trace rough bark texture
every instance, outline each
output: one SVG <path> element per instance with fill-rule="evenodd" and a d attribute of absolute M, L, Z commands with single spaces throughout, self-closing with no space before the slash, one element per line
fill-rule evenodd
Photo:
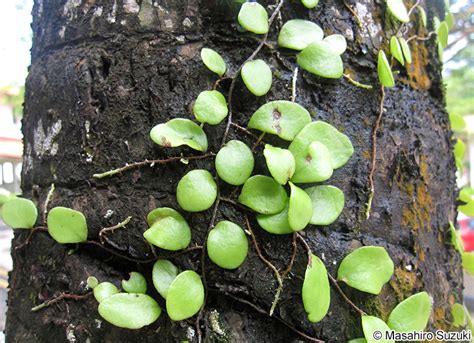
<path fill-rule="evenodd" d="M 131 224 L 110 236 L 109 248 L 140 260 L 153 257 L 143 237 L 147 211 L 160 206 L 178 207 L 175 197 L 175 184 L 184 173 L 195 168 L 213 169 L 210 159 L 137 169 L 104 180 L 93 180 L 92 174 L 144 159 L 193 154 L 188 148 L 166 149 L 153 144 L 147 134 L 154 125 L 175 117 L 192 117 L 190 107 L 199 92 L 211 88 L 216 78 L 200 61 L 199 50 L 206 45 L 223 53 L 233 73 L 258 44 L 259 36 L 240 31 L 235 22 L 236 13 L 232 1 L 214 0 L 163 1 L 140 0 L 36 0 L 34 8 L 32 63 L 27 83 L 24 125 L 25 147 L 23 191 L 41 206 L 52 182 L 57 186 L 50 206 L 63 205 L 85 212 L 90 230 L 89 239 L 97 241 L 100 228 L 113 225 L 132 214 Z M 434 309 L 428 328 L 450 329 L 450 304 L 462 300 L 462 279 L 459 257 L 451 245 L 447 221 L 455 218 L 455 169 L 448 117 L 444 109 L 443 88 L 435 41 L 411 43 L 414 61 L 407 69 L 401 68 L 396 88 L 388 90 L 378 140 L 374 201 L 369 221 L 364 216 L 372 151 L 371 137 L 380 104 L 380 89 L 364 90 L 342 80 L 325 80 L 301 71 L 298 78 L 297 101 L 310 110 L 315 119 L 326 120 L 349 136 L 356 151 L 347 165 L 336 171 L 328 183 L 340 187 L 346 195 L 346 207 L 338 221 L 326 228 L 307 227 L 305 236 L 314 252 L 323 258 L 333 276 L 341 259 L 357 246 L 374 244 L 386 247 L 395 264 L 397 271 L 378 297 L 341 286 L 351 299 L 367 312 L 385 319 L 397 302 L 418 291 L 427 290 L 434 298 Z M 100 319 L 93 296 L 85 301 L 66 300 L 34 313 L 30 308 L 63 292 L 85 293 L 85 279 L 90 275 L 117 283 L 131 271 L 138 270 L 150 277 L 152 264 L 139 264 L 118 258 L 92 245 L 69 246 L 57 244 L 44 232 L 36 233 L 27 247 L 13 251 L 14 269 L 11 274 L 6 334 L 9 342 L 123 342 L 196 340 L 194 319 L 172 323 L 164 313 L 156 323 L 137 331 L 118 329 Z M 270 63 L 275 74 L 273 90 L 264 98 L 253 97 L 238 80 L 234 98 L 235 122 L 245 126 L 251 113 L 267 100 L 290 98 L 295 53 L 276 49 L 276 28 L 290 18 L 307 18 L 319 24 L 327 34 L 341 33 L 348 39 L 349 49 L 343 56 L 345 68 L 363 83 L 377 84 L 376 55 L 399 26 L 389 18 L 384 1 L 357 1 L 350 4 L 362 19 L 362 28 L 341 0 L 325 0 L 315 10 L 307 10 L 297 1 L 287 1 L 270 35 L 269 44 L 259 55 Z M 252 246 L 247 261 L 236 271 L 224 271 L 207 260 L 208 299 L 203 318 L 203 338 L 207 341 L 289 342 L 303 339 L 280 322 L 226 296 L 226 292 L 269 310 L 277 286 L 272 273 L 258 258 Z M 334 343 L 362 336 L 360 317 L 333 290 L 329 316 L 316 325 L 307 321 L 299 293 L 306 264 L 306 254 L 299 245 L 292 277 L 286 280 L 282 298 L 274 315 L 307 334 Z M 291 254 L 291 237 L 266 234 L 253 223 L 256 236 L 265 254 L 279 268 L 285 268 Z M 211 215 L 211 211 L 185 215 L 192 228 L 194 242 L 202 245 Z M 195 251 L 172 260 L 178 265 L 200 272 L 200 251 Z M 218 219 L 228 219 L 244 225 L 241 212 L 227 204 L 220 205 Z M 211 151 L 217 152 L 225 125 L 206 127 Z M 428 15 L 443 17 L 442 1 L 428 2 Z M 254 144 L 254 139 L 232 129 L 229 136 Z M 28 232 L 16 231 L 13 248 L 25 241 Z M 210 323 L 211 310 L 226 334 L 222 335 Z M 426 34 L 419 24 L 405 35 Z M 255 173 L 266 173 L 264 163 L 258 158 Z M 223 81 L 220 89 L 226 94 L 230 82 Z M 269 141 L 282 146 L 281 141 L 267 136 Z M 224 195 L 233 189 L 221 184 Z M 150 283 L 151 295 L 160 300 Z"/>

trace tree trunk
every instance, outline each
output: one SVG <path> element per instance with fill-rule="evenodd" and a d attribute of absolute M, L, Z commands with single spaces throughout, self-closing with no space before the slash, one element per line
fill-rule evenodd
<path fill-rule="evenodd" d="M 148 211 L 161 206 L 178 208 L 175 195 L 177 181 L 187 172 L 198 167 L 214 171 L 211 158 L 134 169 L 112 177 L 96 180 L 91 175 L 137 161 L 195 154 L 189 148 L 164 149 L 149 140 L 149 130 L 155 125 L 176 117 L 192 118 L 191 105 L 201 90 L 212 89 L 216 77 L 200 62 L 200 48 L 212 47 L 224 55 L 232 76 L 263 38 L 240 30 L 235 20 L 238 8 L 231 0 L 182 1 L 162 0 L 34 0 L 32 62 L 27 82 L 23 127 L 25 150 L 22 185 L 24 194 L 41 207 L 53 182 L 56 189 L 48 207 L 67 206 L 83 212 L 88 220 L 89 240 L 98 241 L 99 229 L 117 224 L 128 216 L 134 216 L 127 227 L 110 234 L 104 248 L 91 244 L 60 245 L 45 232 L 34 232 L 28 245 L 15 249 L 28 239 L 28 231 L 16 231 L 12 250 L 14 266 L 10 279 L 6 333 L 8 342 L 156 342 L 197 341 L 196 318 L 174 323 L 164 314 L 153 324 L 138 331 L 116 328 L 100 318 L 93 296 L 81 300 L 67 299 L 32 313 L 31 308 L 63 293 L 85 294 L 88 275 L 119 284 L 132 271 L 140 271 L 150 279 L 152 263 L 134 263 L 154 257 L 143 237 Z M 435 39 L 411 42 L 413 63 L 396 75 L 397 86 L 386 90 L 383 113 L 376 137 L 375 189 L 370 219 L 365 218 L 373 151 L 372 138 L 381 103 L 376 64 L 378 48 L 387 49 L 389 40 L 400 25 L 389 17 L 384 1 L 321 1 L 317 8 L 308 11 L 297 1 L 286 1 L 270 32 L 268 43 L 257 56 L 271 64 L 275 76 L 272 91 L 261 99 L 250 94 L 239 78 L 234 92 L 234 121 L 244 127 L 253 111 L 268 100 L 290 99 L 292 74 L 296 65 L 295 53 L 276 47 L 276 34 L 284 21 L 295 18 L 309 19 L 320 25 L 327 34 L 342 33 L 348 41 L 348 50 L 343 55 L 345 71 L 361 82 L 374 85 L 372 91 L 358 87 L 343 79 L 323 79 L 299 70 L 296 101 L 309 110 L 315 119 L 324 120 L 349 136 L 356 150 L 348 164 L 337 170 L 328 183 L 343 189 L 347 201 L 341 217 L 329 227 L 307 227 L 304 235 L 314 253 L 324 259 L 329 272 L 335 276 L 341 259 L 361 244 L 385 246 L 395 264 L 395 274 L 378 297 L 363 293 L 341 284 L 344 293 L 366 312 L 386 319 L 393 306 L 410 295 L 424 289 L 433 296 L 434 306 L 428 329 L 451 329 L 450 305 L 462 301 L 462 276 L 459 256 L 451 245 L 448 221 L 455 219 L 456 182 L 450 126 L 444 107 L 444 92 Z M 306 263 L 306 252 L 298 244 L 296 259 L 273 317 L 268 316 L 277 285 L 272 271 L 259 259 L 252 244 L 246 262 L 237 270 L 227 272 L 205 259 L 208 295 L 201 322 L 203 341 L 289 342 L 306 339 L 293 330 L 332 343 L 363 336 L 360 317 L 332 288 L 330 313 L 321 323 L 310 324 L 301 302 L 301 289 Z M 251 222 L 262 253 L 282 271 L 292 255 L 292 237 L 269 235 Z M 185 213 L 196 244 L 203 245 L 213 209 L 197 214 Z M 177 266 L 201 272 L 201 252 L 197 249 L 172 259 Z M 242 210 L 221 201 L 216 219 L 228 219 L 245 226 Z M 205 126 L 211 152 L 217 152 L 226 125 Z M 443 17 L 443 0 L 423 2 L 431 23 L 433 16 Z M 404 37 L 427 34 L 420 24 L 419 14 L 412 15 L 414 23 Z M 252 146 L 256 139 L 232 127 L 228 139 L 239 139 Z M 257 157 L 255 173 L 266 173 L 263 160 Z M 229 90 L 230 80 L 223 80 L 218 87 L 225 95 Z M 234 189 L 221 183 L 221 193 L 227 197 Z M 149 281 L 150 294 L 165 307 Z M 266 136 L 267 141 L 281 145 L 281 140 Z M 274 3 L 267 0 L 269 14 L 275 9 Z M 348 8 L 355 9 L 362 26 Z"/>

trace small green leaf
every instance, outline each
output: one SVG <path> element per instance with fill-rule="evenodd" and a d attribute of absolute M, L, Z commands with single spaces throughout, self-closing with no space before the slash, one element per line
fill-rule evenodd
<path fill-rule="evenodd" d="M 147 290 L 147 285 L 145 277 L 140 273 L 138 272 L 131 272 L 128 280 L 122 280 L 122 288 L 128 293 L 136 293 L 145 294 Z"/>
<path fill-rule="evenodd" d="M 93 288 L 93 292 L 94 296 L 99 303 L 113 295 L 119 293 L 119 291 L 115 285 L 109 282 L 102 282 L 97 285 Z"/>
<path fill-rule="evenodd" d="M 87 285 L 90 289 L 94 289 L 99 283 L 96 277 L 93 276 L 89 276 L 86 281 Z"/>
<path fill-rule="evenodd" d="M 284 186 L 293 175 L 295 171 L 295 162 L 294 158 L 292 154 L 289 150 L 283 149 L 266 144 L 263 153 L 265 157 L 267 166 L 271 174 L 276 181 Z"/>
<path fill-rule="evenodd" d="M 148 213 L 147 218 L 147 222 L 149 226 L 151 226 L 157 221 L 167 217 L 172 217 L 178 220 L 184 220 L 184 219 L 179 212 L 172 208 L 165 207 L 161 207 L 153 210 Z"/>
<path fill-rule="evenodd" d="M 254 167 L 254 159 L 251 149 L 244 143 L 237 140 L 231 140 L 225 144 L 225 145 L 217 154 L 215 160 L 215 165 L 217 173 L 221 179 L 230 184 L 235 186 L 242 185 L 250 176 Z"/>
<path fill-rule="evenodd" d="M 37 218 L 37 209 L 35 205 L 31 200 L 20 198 L 15 197 L 10 199 L 2 205 L 2 213 L 3 221 L 9 226 L 13 229 L 28 229 L 33 228 L 36 222 Z"/>
<path fill-rule="evenodd" d="M 248 241 L 244 230 L 236 224 L 229 221 L 220 221 L 209 233 L 206 246 L 209 257 L 212 261 L 220 267 L 226 269 L 234 269 L 239 267 L 246 259 L 248 251 Z"/>
<path fill-rule="evenodd" d="M 449 118 L 452 130 L 457 131 L 462 131 L 465 129 L 466 125 L 466 123 L 463 117 L 457 114 L 451 113 L 450 115 L 449 113 Z"/>
<path fill-rule="evenodd" d="M 346 40 L 344 36 L 339 34 L 335 34 L 327 36 L 323 40 L 323 41 L 329 43 L 334 53 L 340 55 L 345 52 L 347 48 L 347 44 Z"/>
<path fill-rule="evenodd" d="M 165 123 L 157 125 L 151 130 L 150 135 L 151 138 L 155 143 L 164 147 L 176 147 L 186 145 L 195 150 L 201 151 L 203 152 L 207 150 L 208 144 L 206 134 L 200 126 L 188 119 L 176 118 Z"/>
<path fill-rule="evenodd" d="M 319 2 L 319 0 L 301 0 L 301 2 L 306 8 L 311 9 L 317 6 Z"/>
<path fill-rule="evenodd" d="M 86 219 L 82 213 L 69 208 L 61 207 L 55 207 L 48 213 L 47 220 L 48 231 L 54 240 L 61 244 L 72 243 L 80 243 L 87 240 L 88 231 Z"/>
<path fill-rule="evenodd" d="M 440 23 L 437 29 L 438 40 L 442 47 L 445 48 L 448 46 L 448 42 L 449 30 L 447 23 L 444 21 Z"/>
<path fill-rule="evenodd" d="M 407 10 L 403 2 L 403 0 L 387 0 L 387 4 L 389 12 L 397 19 L 402 22 L 405 23 L 409 22 L 409 18 Z"/>
<path fill-rule="evenodd" d="M 194 104 L 193 108 L 193 112 L 197 120 L 202 123 L 207 123 L 211 125 L 216 125 L 222 122 L 228 114 L 228 109 L 227 105 L 226 100 L 223 94 L 215 90 L 210 91 L 204 91 L 199 94 Z"/>
<path fill-rule="evenodd" d="M 393 87 L 395 84 L 394 78 L 392 72 L 390 65 L 385 54 L 381 49 L 378 54 L 378 61 L 377 68 L 379 80 L 382 85 L 386 87 Z"/>
<path fill-rule="evenodd" d="M 309 45 L 297 55 L 297 63 L 305 70 L 316 75 L 326 78 L 339 79 L 343 74 L 343 63 L 339 54 L 335 53 L 331 44 L 323 40 L 314 42 Z"/>
<path fill-rule="evenodd" d="M 314 141 L 319 142 L 326 146 L 330 154 L 332 168 L 337 169 L 345 164 L 353 154 L 353 147 L 348 137 L 329 124 L 321 121 L 315 121 L 305 126 L 295 138 L 288 148 L 294 155 L 296 164 L 296 170 L 304 164 L 304 160 L 307 156 L 309 147 Z"/>
<path fill-rule="evenodd" d="M 451 221 L 449 221 L 450 230 L 451 236 L 451 242 L 456 250 L 461 254 L 463 254 L 464 250 L 463 241 L 462 241 L 458 232 L 455 227 Z"/>
<path fill-rule="evenodd" d="M 226 64 L 221 55 L 214 50 L 209 48 L 205 48 L 201 49 L 201 58 L 206 67 L 213 72 L 222 77 L 225 74 L 226 70 Z"/>
<path fill-rule="evenodd" d="M 174 264 L 168 260 L 163 259 L 159 259 L 154 263 L 152 273 L 152 279 L 154 286 L 160 295 L 165 299 L 167 298 L 168 289 L 178 274 L 179 272 L 178 268 Z"/>
<path fill-rule="evenodd" d="M 159 317 L 161 313 L 161 308 L 155 300 L 146 294 L 128 293 L 118 293 L 102 301 L 99 305 L 98 310 L 100 315 L 108 322 L 118 327 L 130 329 L 139 329 L 156 321 Z"/>
<path fill-rule="evenodd" d="M 175 321 L 183 320 L 191 317 L 197 313 L 204 303 L 204 287 L 200 277 L 195 271 L 188 270 L 179 274 L 174 280 L 169 287 L 166 299 L 166 307 L 169 318 Z"/>
<path fill-rule="evenodd" d="M 328 225 L 334 222 L 338 218 L 344 207 L 344 193 L 339 188 L 328 185 L 322 185 L 320 186 L 316 186 L 305 189 L 305 191 L 311 199 L 313 208 L 313 214 L 310 223 L 316 225 Z"/>
<path fill-rule="evenodd" d="M 432 309 L 432 299 L 427 292 L 421 292 L 411 296 L 404 300 L 395 307 L 390 314 L 387 323 L 392 330 L 399 332 L 404 332 L 421 331 L 425 329 L 429 319 Z"/>
<path fill-rule="evenodd" d="M 421 21 L 424 27 L 426 28 L 427 26 L 427 17 L 426 13 L 424 9 L 421 5 L 418 5 L 417 8 L 418 9 L 420 13 Z"/>
<path fill-rule="evenodd" d="M 244 83 L 251 93 L 257 96 L 262 96 L 268 93 L 271 87 L 272 83 L 272 72 L 269 66 L 262 59 L 259 59 L 246 62 L 242 68 L 241 75 Z"/>
<path fill-rule="evenodd" d="M 260 130 L 261 131 L 277 135 L 282 139 L 290 141 L 296 136 L 305 125 L 311 122 L 311 118 L 309 113 L 305 108 L 298 104 L 290 101 L 281 100 L 279 101 L 272 101 L 263 105 L 251 116 L 248 127 Z"/>
<path fill-rule="evenodd" d="M 153 266 L 152 276 L 153 284 L 158 292 L 162 297 L 166 299 L 167 294 L 171 284 L 179 273 L 178 268 L 174 264 L 167 260 L 157 260 Z"/>
<path fill-rule="evenodd" d="M 470 252 L 464 252 L 462 255 L 462 266 L 469 274 L 474 276 L 474 253 Z"/>
<path fill-rule="evenodd" d="M 451 308 L 451 312 L 453 319 L 453 323 L 452 323 L 454 327 L 463 327 L 465 326 L 467 321 L 466 320 L 465 309 L 463 305 L 458 303 L 454 303 Z"/>
<path fill-rule="evenodd" d="M 365 337 L 368 343 L 395 343 L 395 340 L 386 340 L 385 337 L 387 331 L 391 331 L 385 322 L 377 317 L 364 315 L 362 318 L 362 326 Z M 376 332 L 380 334 L 381 339 L 374 339 L 374 333 Z"/>
<path fill-rule="evenodd" d="M 310 196 L 304 191 L 290 182 L 289 183 L 291 191 L 289 200 L 289 204 L 288 217 L 290 226 L 293 231 L 299 231 L 304 229 L 307 225 L 312 217 L 313 213 L 313 209 Z"/>
<path fill-rule="evenodd" d="M 465 154 L 465 146 L 464 142 L 460 139 L 457 139 L 456 143 L 454 147 L 454 154 L 457 168 L 462 171 L 463 167 L 463 163 Z"/>
<path fill-rule="evenodd" d="M 330 303 L 330 289 L 327 272 L 324 263 L 315 255 L 311 254 L 311 261 L 307 266 L 304 280 L 302 288 L 302 297 L 305 310 L 307 312 L 309 321 L 315 323 L 321 321 L 326 315 L 328 311 Z"/>
<path fill-rule="evenodd" d="M 279 213 L 267 215 L 263 214 L 257 214 L 256 217 L 257 221 L 261 228 L 270 233 L 280 235 L 292 233 L 294 232 L 290 226 L 288 217 L 289 201 L 287 201 L 286 205 L 283 211 L 279 212 Z"/>
<path fill-rule="evenodd" d="M 307 20 L 298 19 L 294 19 L 286 22 L 281 29 L 278 38 L 278 45 L 281 47 L 297 50 L 301 50 L 305 49 L 308 45 L 314 42 L 322 40 L 324 35 L 323 30 L 316 24 L 312 22 Z"/>
<path fill-rule="evenodd" d="M 448 29 L 451 30 L 455 25 L 454 16 L 452 12 L 448 12 L 446 15 L 445 20 L 448 26 Z"/>
<path fill-rule="evenodd" d="M 383 247 L 371 246 L 365 246 L 355 250 L 344 258 L 339 266 L 337 278 L 355 289 L 376 295 L 380 293 L 383 285 L 389 281 L 394 271 L 394 264 L 387 252 Z"/>
<path fill-rule="evenodd" d="M 462 189 L 461 190 L 459 194 L 459 199 L 467 204 L 463 205 L 458 206 L 458 210 L 467 216 L 471 216 L 470 217 L 474 216 L 474 200 L 468 189 L 466 189 L 466 187 Z"/>
<path fill-rule="evenodd" d="M 239 202 L 259 213 L 264 214 L 273 214 L 281 212 L 285 207 L 288 197 L 285 189 L 272 178 L 261 175 L 256 175 L 249 178 L 245 183 L 239 197 Z"/>
<path fill-rule="evenodd" d="M 403 54 L 399 41 L 396 36 L 392 36 L 390 40 L 390 51 L 392 55 L 400 64 L 404 65 L 404 59 Z"/>
<path fill-rule="evenodd" d="M 327 180 L 332 176 L 333 172 L 330 153 L 326 146 L 319 142 L 315 141 L 310 144 L 303 159 L 299 155 L 296 159 L 296 170 L 294 175 L 292 181 L 296 183 L 306 183 L 321 182 Z"/>
<path fill-rule="evenodd" d="M 174 251 L 186 248 L 191 243 L 191 230 L 185 219 L 177 212 L 172 216 L 168 216 L 155 221 L 143 234 L 144 238 L 150 243 L 163 249 Z"/>
<path fill-rule="evenodd" d="M 408 43 L 403 37 L 399 37 L 398 39 L 400 43 L 401 49 L 403 53 L 403 55 L 407 64 L 411 64 L 412 62 L 412 58 L 410 48 Z"/>
<path fill-rule="evenodd" d="M 433 19 L 433 26 L 436 32 L 437 28 L 438 29 L 441 22 L 438 17 L 434 16 Z"/>
<path fill-rule="evenodd" d="M 216 199 L 217 195 L 217 186 L 211 174 L 207 170 L 197 169 L 189 172 L 181 178 L 178 184 L 176 193 L 178 204 L 185 210 L 189 212 L 198 212 L 206 210 L 212 206 Z"/>
<path fill-rule="evenodd" d="M 239 12 L 238 17 L 238 21 L 241 26 L 248 31 L 258 34 L 263 34 L 267 33 L 269 29 L 268 20 L 268 15 L 266 10 L 263 6 L 256 2 L 245 2 L 242 6 Z"/>

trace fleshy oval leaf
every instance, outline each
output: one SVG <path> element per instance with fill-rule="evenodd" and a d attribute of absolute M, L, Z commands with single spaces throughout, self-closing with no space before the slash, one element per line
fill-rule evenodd
<path fill-rule="evenodd" d="M 449 116 L 450 123 L 451 125 L 451 129 L 455 131 L 461 131 L 465 129 L 466 127 L 466 123 L 463 117 L 460 115 L 454 113 L 450 113 Z"/>
<path fill-rule="evenodd" d="M 218 54 L 215 50 L 208 48 L 205 48 L 201 49 L 201 58 L 206 67 L 213 72 L 220 76 L 224 75 L 226 71 L 226 64 L 224 60 L 219 53 Z"/>
<path fill-rule="evenodd" d="M 99 303 L 111 296 L 115 294 L 119 293 L 119 291 L 117 287 L 113 284 L 109 282 L 101 282 L 93 288 L 93 293 L 95 298 Z"/>
<path fill-rule="evenodd" d="M 352 287 L 361 291 L 377 295 L 381 292 L 383 285 L 389 281 L 394 271 L 394 264 L 387 252 L 383 247 L 373 246 L 365 246 L 359 248 L 352 252 L 343 259 L 338 269 L 338 273 L 337 278 Z"/>
<path fill-rule="evenodd" d="M 378 77 L 381 84 L 386 87 L 394 87 L 395 83 L 392 71 L 388 60 L 385 54 L 381 49 L 378 54 L 378 62 L 377 67 Z"/>
<path fill-rule="evenodd" d="M 321 41 L 317 41 L 310 44 L 297 55 L 297 63 L 305 70 L 320 77 L 336 79 L 340 78 L 343 74 L 343 63 L 340 55 L 335 52 L 334 51 L 331 44 L 323 40 Z"/>
<path fill-rule="evenodd" d="M 94 289 L 99 283 L 97 278 L 93 276 L 89 276 L 86 281 L 87 285 L 90 289 Z"/>
<path fill-rule="evenodd" d="M 230 184 L 235 186 L 242 185 L 250 176 L 254 167 L 254 158 L 251 149 L 244 143 L 238 140 L 231 140 L 225 144 L 223 148 L 217 153 L 215 160 L 215 165 L 217 173 L 221 179 Z"/>
<path fill-rule="evenodd" d="M 333 172 L 331 157 L 331 154 L 325 145 L 316 141 L 310 144 L 304 157 L 305 158 L 295 158 L 296 168 L 292 181 L 296 183 L 304 183 L 321 182 L 327 180 L 332 176 Z"/>
<path fill-rule="evenodd" d="M 409 297 L 398 304 L 391 312 L 387 321 L 388 326 L 393 330 L 399 332 L 403 332 L 420 331 L 424 330 L 428 322 L 432 309 L 432 299 L 427 292 L 420 292 Z"/>
<path fill-rule="evenodd" d="M 409 18 L 407 10 L 405 5 L 402 0 L 387 0 L 387 4 L 389 12 L 397 19 L 402 22 L 405 23 L 409 22 Z"/>
<path fill-rule="evenodd" d="M 102 301 L 99 305 L 98 310 L 100 315 L 108 322 L 118 327 L 130 329 L 139 329 L 156 321 L 159 317 L 161 313 L 161 308 L 155 300 L 146 294 L 130 293 L 118 293 Z"/>
<path fill-rule="evenodd" d="M 401 64 L 404 65 L 405 61 L 404 60 L 403 53 L 401 48 L 400 43 L 397 37 L 396 36 L 392 36 L 390 40 L 390 52 L 393 57 Z"/>
<path fill-rule="evenodd" d="M 389 340 L 385 339 L 387 331 L 391 331 L 385 322 L 377 317 L 364 315 L 362 318 L 362 326 L 363 330 L 367 343 L 395 343 L 395 340 Z M 380 339 L 374 339 L 374 333 L 377 332 L 376 337 L 380 336 Z"/>
<path fill-rule="evenodd" d="M 444 21 L 440 23 L 437 29 L 437 32 L 438 40 L 442 47 L 445 48 L 448 46 L 448 42 L 449 30 L 447 23 Z"/>
<path fill-rule="evenodd" d="M 290 187 L 291 191 L 289 199 L 289 203 L 288 218 L 290 226 L 293 231 L 299 231 L 304 229 L 308 224 L 311 218 L 312 218 L 313 210 L 311 199 L 307 193 L 302 189 L 289 182 Z"/>
<path fill-rule="evenodd" d="M 282 100 L 277 101 L 272 101 L 261 106 L 251 117 L 248 126 L 249 128 L 253 128 L 268 133 L 274 134 L 285 140 L 291 141 L 301 130 L 304 126 L 311 122 L 311 118 L 309 113 L 305 108 L 298 104 L 293 102 Z"/>
<path fill-rule="evenodd" d="M 228 114 L 228 109 L 227 105 L 226 100 L 223 94 L 216 90 L 209 91 L 204 91 L 199 94 L 194 104 L 193 108 L 193 112 L 197 120 L 202 123 L 207 123 L 211 125 L 216 125 L 222 122 Z"/>
<path fill-rule="evenodd" d="M 65 207 L 56 207 L 49 211 L 47 218 L 48 231 L 52 238 L 61 244 L 72 243 L 80 243 L 87 240 L 88 231 L 86 219 L 81 212 Z"/>
<path fill-rule="evenodd" d="M 168 217 L 172 217 L 178 220 L 185 220 L 179 212 L 172 208 L 166 207 L 161 207 L 153 210 L 148 213 L 147 218 L 147 222 L 149 226 L 151 226 L 157 221 L 164 218 Z"/>
<path fill-rule="evenodd" d="M 470 252 L 465 252 L 463 253 L 462 254 L 462 266 L 470 275 L 474 276 L 474 253 Z"/>
<path fill-rule="evenodd" d="M 150 132 L 150 137 L 155 143 L 164 147 L 176 147 L 186 145 L 195 150 L 201 151 L 203 152 L 207 150 L 208 144 L 207 137 L 204 131 L 199 125 L 188 119 L 180 118 L 170 119 L 167 123 L 157 124 Z"/>
<path fill-rule="evenodd" d="M 474 200 L 471 193 L 470 194 L 470 190 L 465 187 L 459 191 L 459 200 L 460 200 L 466 204 L 460 205 L 458 206 L 458 210 L 467 216 L 474 216 Z"/>
<path fill-rule="evenodd" d="M 320 0 L 301 0 L 301 2 L 306 8 L 310 9 L 314 8 L 318 5 L 319 1 Z"/>
<path fill-rule="evenodd" d="M 412 62 L 412 58 L 410 48 L 408 42 L 402 37 L 400 37 L 398 38 L 403 55 L 407 64 L 411 64 Z"/>
<path fill-rule="evenodd" d="M 201 308 L 204 302 L 204 287 L 201 278 L 195 271 L 187 270 L 179 274 L 173 281 L 169 287 L 166 299 L 166 307 L 169 318 L 175 321 L 183 320 L 194 316 Z"/>
<path fill-rule="evenodd" d="M 291 152 L 288 150 L 276 147 L 266 144 L 263 153 L 266 160 L 266 163 L 272 177 L 280 184 L 285 185 L 292 177 L 295 171 L 295 160 Z"/>
<path fill-rule="evenodd" d="M 191 243 L 191 230 L 185 219 L 181 216 L 178 217 L 168 216 L 154 222 L 152 226 L 143 233 L 143 235 L 146 241 L 162 249 L 174 251 L 180 250 L 185 248 Z"/>
<path fill-rule="evenodd" d="M 212 261 L 220 267 L 226 269 L 234 269 L 239 267 L 246 259 L 248 252 L 248 241 L 244 230 L 236 224 L 229 221 L 220 221 L 209 233 L 206 246 L 209 257 Z"/>
<path fill-rule="evenodd" d="M 267 176 L 260 175 L 256 175 L 251 177 L 245 182 L 239 197 L 239 202 L 245 205 L 255 211 L 262 214 L 273 214 L 281 212 L 285 207 L 288 197 L 285 189 L 272 178 Z"/>
<path fill-rule="evenodd" d="M 131 272 L 128 280 L 122 280 L 122 288 L 128 293 L 136 293 L 145 294 L 147 290 L 147 285 L 145 277 L 140 273 L 138 272 Z"/>
<path fill-rule="evenodd" d="M 263 6 L 256 2 L 245 2 L 241 7 L 238 16 L 238 21 L 241 26 L 246 30 L 258 34 L 263 34 L 267 33 L 269 29 L 268 20 L 268 14 L 266 10 Z"/>
<path fill-rule="evenodd" d="M 258 59 L 257 60 L 247 61 L 243 66 L 241 71 L 241 75 L 244 83 L 251 93 L 257 96 L 262 96 L 268 93 L 271 88 L 272 82 L 272 72 L 270 68 L 264 60 Z"/>
<path fill-rule="evenodd" d="M 168 260 L 163 259 L 159 259 L 154 263 L 152 271 L 152 278 L 153 284 L 156 289 L 161 296 L 165 299 L 167 298 L 168 289 L 178 274 L 179 272 L 178 268 L 171 262 Z"/>
<path fill-rule="evenodd" d="M 326 315 L 328 311 L 330 303 L 330 289 L 327 271 L 323 262 L 315 255 L 311 254 L 311 263 L 307 265 L 305 276 L 302 288 L 302 298 L 305 311 L 307 312 L 309 321 L 315 323 L 321 321 Z"/>
<path fill-rule="evenodd" d="M 298 19 L 294 19 L 286 22 L 281 29 L 278 38 L 278 45 L 281 47 L 287 48 L 295 50 L 301 50 L 305 49 L 308 45 L 314 42 L 322 40 L 324 35 L 323 30 L 316 24 L 312 22 L 307 20 Z"/>
<path fill-rule="evenodd" d="M 345 201 L 344 194 L 339 188 L 328 185 L 322 185 L 320 186 L 316 186 L 305 189 L 305 191 L 311 199 L 313 210 L 313 214 L 309 224 L 318 225 L 328 225 L 334 222 L 339 216 L 343 210 Z"/>
<path fill-rule="evenodd" d="M 184 175 L 178 183 L 176 195 L 178 203 L 183 209 L 189 212 L 198 212 L 206 210 L 212 206 L 216 199 L 217 195 L 217 186 L 211 174 L 207 170 L 199 169 L 195 169 Z"/>
<path fill-rule="evenodd" d="M 421 21 L 424 27 L 426 28 L 427 26 L 427 16 L 426 12 L 422 6 L 420 5 L 418 5 L 417 8 L 419 12 L 421 19 Z"/>
<path fill-rule="evenodd" d="M 291 227 L 289 223 L 288 213 L 289 205 L 289 200 L 287 203 L 283 211 L 279 212 L 280 213 L 266 215 L 264 214 L 257 214 L 256 217 L 258 223 L 261 228 L 270 233 L 280 235 L 292 233 L 294 232 Z"/>
<path fill-rule="evenodd" d="M 4 223 L 13 229 L 29 229 L 33 228 L 36 222 L 37 218 L 37 209 L 34 203 L 30 200 L 22 198 L 15 197 L 10 199 L 3 204 L 2 208 L 2 216 Z"/>
<path fill-rule="evenodd" d="M 334 53 L 338 54 L 339 55 L 343 54 L 347 48 L 347 44 L 346 40 L 344 36 L 340 34 L 334 34 L 328 36 L 323 39 L 323 41 L 329 43 Z"/>
<path fill-rule="evenodd" d="M 466 325 L 467 319 L 466 321 L 465 309 L 463 305 L 458 303 L 456 303 L 452 305 L 451 310 L 451 314 L 453 318 L 453 326 L 456 327 L 463 327 Z"/>
<path fill-rule="evenodd" d="M 460 235 L 451 221 L 449 221 L 450 230 L 451 236 L 451 242 L 456 250 L 461 254 L 465 253 L 464 252 L 464 247 L 462 239 L 461 240 Z"/>
<path fill-rule="evenodd" d="M 465 155 L 465 152 L 466 148 L 464 143 L 461 139 L 457 139 L 457 140 L 454 147 L 454 153 L 456 165 L 457 169 L 461 171 L 463 170 L 463 163 Z"/>

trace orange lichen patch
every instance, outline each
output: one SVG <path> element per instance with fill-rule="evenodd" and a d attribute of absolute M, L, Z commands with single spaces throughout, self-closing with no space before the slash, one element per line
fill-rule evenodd
<path fill-rule="evenodd" d="M 390 284 L 392 287 L 396 295 L 398 300 L 401 301 L 405 299 L 409 296 L 413 294 L 413 289 L 419 286 L 417 283 L 418 279 L 417 279 L 415 271 L 408 271 L 400 267 L 396 267 L 394 273 L 394 277 L 390 280 Z"/>
<path fill-rule="evenodd" d="M 409 79 L 409 83 L 412 88 L 426 90 L 431 87 L 431 82 L 428 74 L 426 68 L 428 64 L 429 60 L 429 55 L 428 50 L 425 44 L 416 41 L 412 41 L 408 43 L 411 50 L 412 60 L 412 64 L 406 64 L 406 68 Z"/>
<path fill-rule="evenodd" d="M 434 307 L 434 316 L 433 314 L 434 324 L 435 328 L 441 330 L 447 330 L 448 328 L 448 322 L 446 318 L 446 312 L 444 308 L 440 307 Z"/>

